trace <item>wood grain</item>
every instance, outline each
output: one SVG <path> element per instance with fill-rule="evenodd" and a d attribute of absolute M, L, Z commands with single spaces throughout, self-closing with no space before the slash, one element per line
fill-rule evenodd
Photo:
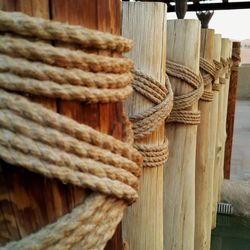
<path fill-rule="evenodd" d="M 196 148 L 197 126 L 174 123 L 167 125 L 166 130 L 169 139 L 170 151 L 169 159 L 164 168 L 164 249 L 168 250 L 173 249 L 194 249 L 195 203 L 195 160 Z M 200 22 L 197 20 L 168 20 L 167 45 L 167 59 L 186 66 L 193 70 L 197 74 L 199 74 L 200 42 Z M 182 95 L 192 90 L 191 87 L 180 80 L 171 78 L 170 80 L 175 95 Z M 198 107 L 198 102 L 191 107 L 192 111 L 197 111 Z"/>
<path fill-rule="evenodd" d="M 235 114 L 236 98 L 237 94 L 238 74 L 238 70 L 234 70 L 231 72 L 229 89 L 228 102 L 227 121 L 226 126 L 227 136 L 225 148 L 224 167 L 224 178 L 226 179 L 230 179 L 231 158 L 232 151 L 233 137 L 234 126 Z M 233 46 L 232 51 L 237 50 L 239 50 L 241 46 L 241 42 L 233 42 Z"/>
<path fill-rule="evenodd" d="M 213 221 L 214 221 L 216 217 L 217 205 L 217 201 L 214 194 L 216 191 L 215 181 L 217 173 L 217 165 L 216 165 L 218 161 L 217 159 L 218 155 L 217 140 L 218 132 L 217 133 L 218 123 L 218 118 L 219 100 L 220 92 L 216 91 L 213 92 L 214 96 L 211 109 L 210 130 L 210 146 L 209 159 L 209 163 L 212 169 L 211 182 L 211 189 L 209 190 L 211 197 L 212 203 L 211 201 L 210 214 L 210 223 L 208 226 L 208 231 L 210 226 L 211 229 L 212 227 Z M 214 41 L 214 46 L 213 59 L 219 62 L 220 61 L 221 49 L 221 35 L 219 34 L 215 34 Z M 215 82 L 215 83 L 219 84 L 219 80 L 218 78 Z"/>
<path fill-rule="evenodd" d="M 138 3 L 123 3 L 123 13 L 122 32 L 124 36 L 133 39 L 134 45 L 133 49 L 127 56 L 133 59 L 136 68 L 144 72 L 159 81 L 164 85 L 165 81 L 166 49 L 166 5 L 161 3 Z M 123 222 L 124 241 L 128 241 L 129 249 L 139 250 L 163 249 L 163 167 L 158 167 L 154 168 L 144 168 L 140 180 L 139 200 L 127 210 Z M 126 109 L 129 115 L 139 113 L 152 106 L 152 103 L 147 100 L 138 93 L 134 93 L 126 102 Z M 162 144 L 164 140 L 164 122 L 163 124 L 149 136 L 145 139 L 137 140 L 136 143 L 149 144 Z"/>
<path fill-rule="evenodd" d="M 194 249 L 197 250 L 203 249 L 206 250 L 210 249 L 210 228 L 208 231 L 208 222 L 210 225 L 209 216 L 210 199 L 211 173 L 211 166 L 209 163 L 210 137 L 211 139 L 210 130 L 210 115 L 212 103 L 206 101 L 200 100 L 198 107 L 201 113 L 201 120 L 198 126 L 197 135 L 196 160 L 195 181 L 195 245 Z M 201 29 L 201 41 L 200 56 L 213 63 L 214 37 L 214 30 L 210 29 Z M 210 85 L 205 86 L 205 90 L 212 92 L 212 84 L 208 84 Z"/>
<path fill-rule="evenodd" d="M 1 245 L 11 240 L 17 240 L 37 230 L 43 226 L 53 221 L 60 216 L 68 212 L 79 203 L 83 202 L 86 196 L 90 191 L 63 184 L 58 181 L 47 179 L 43 177 L 12 166 L 10 168 L 7 163 L 2 162 L 0 176 L 0 192 L 1 222 Z M 63 21 L 72 24 L 79 24 L 87 27 L 118 34 L 120 33 L 120 0 L 106 0 L 102 1 L 92 0 L 11 0 L 1 0 L 1 9 L 11 11 L 16 10 L 24 12 L 31 15 Z M 79 122 L 90 126 L 105 133 L 110 134 L 119 139 L 122 139 L 122 103 L 106 104 L 89 104 L 77 102 L 68 102 L 60 100 L 50 100 L 42 98 L 39 102 L 52 109 Z M 120 231 L 109 245 L 109 249 L 122 249 L 121 231 Z M 107 54 L 108 52 L 91 51 L 91 52 Z M 62 44 L 57 44 L 57 46 L 65 46 Z M 111 56 L 121 56 L 115 54 Z"/>

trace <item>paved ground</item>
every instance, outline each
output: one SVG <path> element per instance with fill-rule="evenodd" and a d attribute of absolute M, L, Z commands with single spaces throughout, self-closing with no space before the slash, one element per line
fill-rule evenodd
<path fill-rule="evenodd" d="M 250 100 L 237 100 L 236 105 L 236 114 L 234 130 L 233 147 L 232 155 L 231 170 L 231 180 L 250 180 Z"/>

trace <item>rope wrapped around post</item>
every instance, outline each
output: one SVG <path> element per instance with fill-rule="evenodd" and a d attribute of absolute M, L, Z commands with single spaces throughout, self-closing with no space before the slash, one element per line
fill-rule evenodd
<path fill-rule="evenodd" d="M 234 71 L 239 71 L 239 66 L 241 61 L 240 52 L 240 47 L 238 48 L 233 48 L 232 53 L 232 64 L 233 62 L 231 70 Z"/>
<path fill-rule="evenodd" d="M 35 103 L 19 94 L 28 94 L 60 98 L 64 100 L 77 100 L 95 103 L 100 102 L 104 103 L 124 100 L 131 93 L 132 89 L 130 85 L 132 78 L 131 72 L 132 62 L 128 59 L 90 54 L 82 51 L 63 48 L 57 48 L 45 43 L 0 35 L 0 158 L 10 164 L 24 168 L 50 178 L 55 178 L 63 182 L 89 189 L 93 191 L 82 203 L 67 214 L 36 232 L 18 241 L 10 242 L 0 249 L 71 249 L 75 248 L 84 249 L 103 249 L 107 242 L 112 236 L 122 217 L 124 208 L 135 201 L 138 195 L 138 178 L 141 172 L 142 156 L 131 146 L 131 135 L 127 134 L 130 142 L 125 143 L 85 125 L 45 108 L 39 104 Z M 0 17 L 1 31 L 13 33 L 29 37 L 34 36 L 38 39 L 56 40 L 79 44 L 83 47 L 107 49 L 114 52 L 121 52 L 128 51 L 131 47 L 131 41 L 124 38 L 75 26 L 29 17 L 21 13 L 7 13 L 0 11 Z M 129 121 L 125 120 L 124 125 L 126 135 L 129 130 L 126 126 Z"/>
<path fill-rule="evenodd" d="M 133 125 L 132 126 L 135 139 L 139 139 L 147 137 L 150 134 L 167 118 L 170 113 L 172 109 L 173 103 L 173 95 L 170 83 L 168 78 L 166 78 L 166 86 L 161 85 L 160 83 L 151 77 L 144 73 L 138 70 L 133 70 L 134 80 L 132 84 L 134 90 L 146 98 L 150 101 L 156 105 L 148 109 L 141 113 L 132 115 L 129 118 Z M 143 167 L 156 167 L 163 166 L 166 161 L 168 157 L 168 142 L 166 137 L 163 145 L 145 144 L 134 144 L 134 147 L 142 154 L 143 158 Z"/>
<path fill-rule="evenodd" d="M 216 76 L 216 69 L 214 63 L 209 61 L 208 60 L 204 58 L 200 58 L 200 69 L 202 70 L 202 74 L 204 85 L 204 87 L 209 86 L 207 85 L 213 84 L 214 81 Z M 212 102 L 213 98 L 213 91 L 204 90 L 204 92 L 201 98 L 201 100 L 208 102 Z"/>
<path fill-rule="evenodd" d="M 200 123 L 200 111 L 192 111 L 186 110 L 190 107 L 201 98 L 204 90 L 204 86 L 202 77 L 197 75 L 191 70 L 187 67 L 167 60 L 167 69 L 166 71 L 169 76 L 178 78 L 182 80 L 187 84 L 191 86 L 194 90 L 186 94 L 178 96 L 174 96 L 174 102 L 173 109 L 171 113 L 166 122 L 174 122 L 187 124 L 191 124 L 195 125 Z"/>

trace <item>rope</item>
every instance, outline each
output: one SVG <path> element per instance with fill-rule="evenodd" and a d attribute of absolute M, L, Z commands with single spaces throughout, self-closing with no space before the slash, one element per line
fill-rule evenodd
<path fill-rule="evenodd" d="M 18 94 L 58 97 L 64 100 L 79 100 L 93 103 L 121 101 L 131 92 L 130 84 L 132 77 L 130 71 L 132 63 L 127 59 L 96 55 L 64 48 L 56 48 L 50 45 L 39 42 L 32 42 L 19 38 L 12 38 L 0 35 L 0 158 L 10 164 L 24 168 L 50 178 L 55 178 L 63 182 L 95 191 L 85 199 L 83 203 L 76 207 L 69 213 L 34 233 L 18 241 L 11 242 L 0 249 L 80 249 L 103 249 L 107 242 L 112 236 L 122 217 L 124 208 L 135 201 L 138 196 L 138 178 L 141 171 L 140 166 L 142 162 L 141 156 L 136 149 L 131 148 L 131 127 L 127 126 L 129 121 L 125 119 L 123 123 L 124 133 L 129 143 L 125 143 L 85 125 L 45 108 L 39 104 L 33 102 Z M 103 48 L 111 50 L 123 51 L 130 42 L 125 39 L 82 28 L 29 17 L 19 13 L 6 13 L 0 11 L 0 22 L 1 30 L 14 32 L 19 35 L 48 39 L 52 37 L 56 39 L 73 43 L 80 40 L 70 34 L 82 33 L 81 42 L 83 47 Z"/>
<path fill-rule="evenodd" d="M 216 73 L 216 69 L 214 63 L 213 63 L 208 60 L 204 58 L 200 58 L 200 69 L 202 70 L 202 74 L 204 85 L 205 88 L 209 86 L 210 85 L 215 81 Z M 213 91 L 208 90 L 204 89 L 204 91 L 202 96 L 200 99 L 203 101 L 208 102 L 212 102 L 213 100 Z"/>
<path fill-rule="evenodd" d="M 199 100 L 203 93 L 204 89 L 203 81 L 201 75 L 195 74 L 192 70 L 185 66 L 169 61 L 167 61 L 167 74 L 172 77 L 182 80 L 194 89 L 190 92 L 182 95 L 177 96 L 176 94 L 174 97 L 174 101 L 173 110 L 167 120 L 167 122 L 174 122 L 187 124 L 191 124 L 195 125 L 200 123 L 200 111 L 195 111 L 187 110 L 185 109 L 189 108 Z"/>
<path fill-rule="evenodd" d="M 221 62 L 217 61 L 218 60 L 213 60 L 215 67 L 216 72 L 215 76 L 215 80 L 212 86 L 212 90 L 215 91 L 220 91 L 220 83 L 217 83 L 217 81 L 219 82 L 218 80 L 220 77 L 222 73 L 222 67 L 223 67 Z"/>
<path fill-rule="evenodd" d="M 232 55 L 232 59 L 233 63 L 231 70 L 235 72 L 237 72 L 239 70 L 239 66 L 241 61 L 240 53 L 241 53 L 240 47 L 237 48 L 233 47 Z"/>
<path fill-rule="evenodd" d="M 170 84 L 167 77 L 165 86 L 146 74 L 138 70 L 134 70 L 134 80 L 132 85 L 135 91 L 140 94 L 156 105 L 138 114 L 135 114 L 129 117 L 129 118 L 133 125 L 132 126 L 135 139 L 141 139 L 146 137 L 152 133 L 156 128 L 162 124 L 170 113 L 173 105 L 173 95 Z M 166 161 L 168 157 L 168 143 L 166 138 L 163 145 L 147 144 L 134 144 L 134 147 L 142 154 L 143 158 L 143 167 L 158 167 L 163 166 Z"/>
<path fill-rule="evenodd" d="M 85 28 L 80 26 L 64 24 L 59 22 L 47 20 L 39 18 L 34 18 L 18 12 L 8 13 L 0 10 L 0 21 L 1 25 L 0 29 L 1 31 L 12 32 L 19 35 L 30 37 L 35 37 L 42 40 L 57 41 L 64 42 L 72 44 L 78 44 L 84 48 L 101 49 L 115 51 L 120 53 L 127 52 L 132 48 L 132 41 L 125 38 L 98 31 Z"/>

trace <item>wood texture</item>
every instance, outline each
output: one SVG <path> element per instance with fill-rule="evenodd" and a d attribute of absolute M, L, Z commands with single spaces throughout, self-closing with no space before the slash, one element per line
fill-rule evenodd
<path fill-rule="evenodd" d="M 238 74 L 238 69 L 236 69 L 231 72 L 229 90 L 228 101 L 227 120 L 226 125 L 227 137 L 225 147 L 224 168 L 224 178 L 226 179 L 230 179 L 231 158 L 232 151 L 233 137 L 234 126 L 235 114 L 236 98 L 237 94 Z M 232 52 L 235 50 L 239 50 L 241 46 L 241 42 L 233 42 Z"/>
<path fill-rule="evenodd" d="M 188 125 L 175 123 L 167 124 L 166 131 L 169 139 L 170 151 L 169 159 L 164 168 L 164 250 L 174 249 L 178 250 L 185 249 L 194 249 L 195 204 L 195 159 L 196 149 L 197 125 Z M 199 74 L 200 42 L 200 22 L 197 20 L 168 20 L 167 53 L 167 59 L 186 66 L 193 70 L 197 74 Z M 175 95 L 179 95 L 184 94 L 192 90 L 191 87 L 180 80 L 171 78 L 170 80 Z M 198 101 L 190 108 L 195 112 L 198 108 Z"/>
<path fill-rule="evenodd" d="M 218 121 L 217 126 L 217 143 L 216 141 L 217 147 L 217 153 L 216 151 L 217 156 L 215 162 L 215 166 L 214 185 L 214 193 L 213 191 L 214 199 L 214 208 L 215 210 L 213 214 L 212 223 L 212 228 L 215 228 L 216 226 L 217 203 L 219 199 L 221 178 L 223 170 L 222 163 L 222 158 L 224 163 L 224 149 L 223 151 L 225 136 L 225 132 L 224 125 L 225 111 L 224 107 L 226 91 L 226 84 L 221 84 L 219 95 Z M 228 54 L 229 49 L 229 39 L 225 38 L 221 38 L 221 58 L 226 59 Z M 225 74 L 224 74 L 220 77 L 225 79 Z"/>
<path fill-rule="evenodd" d="M 217 174 L 217 166 L 218 162 L 217 157 L 218 157 L 217 138 L 219 136 L 217 132 L 218 124 L 218 115 L 219 103 L 220 89 L 219 93 L 218 91 L 213 91 L 214 95 L 211 109 L 210 130 L 210 146 L 209 159 L 209 163 L 212 169 L 211 170 L 211 188 L 209 191 L 211 197 L 210 199 L 212 200 L 210 210 L 210 223 L 208 226 L 208 230 L 210 230 L 214 221 L 216 217 L 217 207 L 217 199 L 214 198 L 217 197 L 213 194 L 218 192 L 215 190 L 217 186 L 215 186 L 215 181 Z M 221 35 L 219 34 L 215 34 L 214 41 L 214 46 L 213 59 L 219 62 L 220 61 L 221 51 Z M 217 79 L 215 83 L 219 84 L 219 79 Z"/>
<path fill-rule="evenodd" d="M 210 228 L 208 231 L 208 222 L 210 225 L 209 217 L 210 209 L 209 211 L 210 203 L 211 199 L 209 194 L 211 183 L 211 166 L 209 163 L 210 137 L 211 139 L 210 130 L 210 113 L 212 104 L 213 103 L 201 100 L 200 99 L 198 107 L 201 113 L 201 120 L 198 126 L 197 135 L 196 160 L 195 177 L 195 245 L 194 249 L 198 250 L 202 249 L 205 250 L 210 248 Z M 201 29 L 201 41 L 200 56 L 211 62 L 212 62 L 213 58 L 214 42 L 214 30 L 208 29 Z M 205 90 L 212 92 L 212 84 L 208 84 L 210 85 L 205 86 Z"/>
<path fill-rule="evenodd" d="M 17 240 L 35 231 L 71 210 L 75 206 L 84 200 L 90 191 L 86 191 L 82 189 L 60 183 L 59 181 L 47 179 L 43 177 L 12 166 L 10 167 L 5 163 L 1 161 L 0 184 L 0 194 L 1 220 L 0 237 L 1 245 L 11 240 Z M 24 12 L 31 15 L 58 20 L 74 24 L 79 24 L 88 27 L 118 34 L 120 31 L 120 0 L 112 0 L 97 1 L 90 0 L 2 0 L 0 5 L 1 9 L 12 11 L 16 10 Z M 70 102 L 40 98 L 38 101 L 44 105 L 81 123 L 84 123 L 96 129 L 120 139 L 122 135 L 122 103 L 108 104 L 90 104 L 75 102 Z M 119 233 L 113 241 L 109 244 L 109 249 L 122 249 L 121 232 L 119 229 Z M 57 46 L 63 46 L 63 44 L 57 44 Z M 103 50 L 102 53 L 108 53 Z M 98 51 L 92 51 L 98 53 Z"/>
<path fill-rule="evenodd" d="M 138 3 L 123 3 L 123 11 L 122 34 L 126 37 L 133 39 L 134 45 L 132 52 L 128 53 L 127 56 L 133 59 L 136 68 L 146 73 L 165 85 L 166 46 L 166 5 L 161 3 Z M 139 250 L 163 249 L 163 167 L 158 167 L 154 168 L 144 168 L 140 180 L 139 200 L 126 211 L 123 223 L 124 240 L 128 243 L 130 249 Z M 126 109 L 129 115 L 139 113 L 152 106 L 153 104 L 140 95 L 135 93 L 126 101 Z M 136 141 L 136 143 L 151 144 L 162 144 L 164 140 L 164 122 L 163 124 L 149 136 L 147 138 Z"/>

